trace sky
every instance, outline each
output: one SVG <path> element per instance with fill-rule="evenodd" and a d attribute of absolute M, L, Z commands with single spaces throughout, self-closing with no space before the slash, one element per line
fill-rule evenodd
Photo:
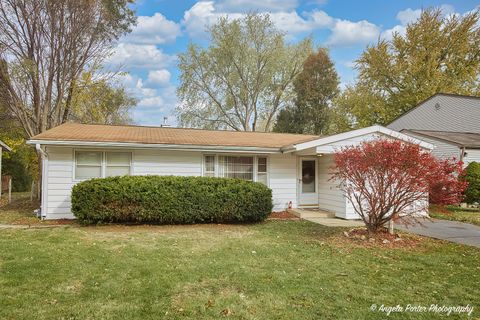
<path fill-rule="evenodd" d="M 419 17 L 422 8 L 441 7 L 445 14 L 463 14 L 480 7 L 479 2 L 470 0 L 456 1 L 364 0 L 217 0 L 208 1 L 164 0 L 138 0 L 132 7 L 136 12 L 138 20 L 131 33 L 121 38 L 106 63 L 106 67 L 125 73 L 119 80 L 139 102 L 131 114 L 136 124 L 157 126 L 162 124 L 166 116 L 170 125 L 175 125 L 176 88 L 179 83 L 179 72 L 177 66 L 177 55 L 185 51 L 190 42 L 204 46 L 208 46 L 208 35 L 205 31 L 206 27 L 216 22 L 218 18 L 225 15 L 231 18 L 237 18 L 249 12 L 268 12 L 278 28 L 286 33 L 286 38 L 291 42 L 299 41 L 306 37 L 311 37 L 315 45 L 328 48 L 340 77 L 342 87 L 355 82 L 354 61 L 358 58 L 367 45 L 376 43 L 380 37 L 389 39 L 394 31 L 401 33 L 405 32 L 405 26 Z"/>

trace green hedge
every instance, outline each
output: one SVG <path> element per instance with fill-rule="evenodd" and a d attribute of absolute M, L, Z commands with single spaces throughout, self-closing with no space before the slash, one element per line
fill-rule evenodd
<path fill-rule="evenodd" d="M 464 201 L 468 203 L 472 203 L 476 202 L 480 203 L 480 163 L 476 162 L 472 162 L 465 168 L 464 179 L 468 182 L 468 186 L 464 193 L 465 195 L 465 199 Z"/>
<path fill-rule="evenodd" d="M 199 177 L 155 176 L 124 176 L 88 180 L 75 185 L 72 192 L 72 212 L 81 222 L 86 224 L 118 222 L 167 224 L 220 223 L 256 222 L 265 220 L 272 210 L 272 194 L 269 188 L 259 183 L 252 182 L 235 179 Z"/>

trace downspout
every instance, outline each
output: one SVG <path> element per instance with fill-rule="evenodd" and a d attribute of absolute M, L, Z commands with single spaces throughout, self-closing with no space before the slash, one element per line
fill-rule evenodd
<path fill-rule="evenodd" d="M 464 147 L 461 148 L 460 161 L 463 162 L 464 157 L 466 148 Z"/>
<path fill-rule="evenodd" d="M 42 159 L 41 170 L 42 171 L 41 176 L 42 177 L 41 184 L 41 203 L 40 212 L 41 218 L 43 221 L 46 217 L 47 209 L 47 174 L 48 158 L 48 154 L 42 149 L 40 144 L 36 144 L 35 147 L 37 151 L 41 155 Z"/>

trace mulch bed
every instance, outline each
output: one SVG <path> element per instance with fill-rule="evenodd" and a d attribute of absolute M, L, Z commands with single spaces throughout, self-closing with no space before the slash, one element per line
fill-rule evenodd
<path fill-rule="evenodd" d="M 269 215 L 268 220 L 300 220 L 298 219 L 300 218 L 295 215 L 286 211 L 281 211 L 279 212 L 273 212 Z"/>
<path fill-rule="evenodd" d="M 349 244 L 358 247 L 363 247 L 368 248 L 375 247 L 390 248 L 411 249 L 415 248 L 425 240 L 425 238 L 410 234 L 399 233 L 393 234 L 389 234 L 387 230 L 382 231 L 376 234 L 369 236 L 367 230 L 364 228 L 356 228 L 348 231 L 344 231 L 343 234 L 335 236 L 333 240 L 335 244 L 342 245 Z"/>

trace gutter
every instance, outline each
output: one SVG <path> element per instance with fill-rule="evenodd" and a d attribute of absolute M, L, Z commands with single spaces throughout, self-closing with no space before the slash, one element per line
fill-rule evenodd
<path fill-rule="evenodd" d="M 45 150 L 42 149 L 40 144 L 36 143 L 35 146 L 36 151 L 40 154 L 42 158 L 41 169 L 42 170 L 41 175 L 41 200 L 40 215 L 42 220 L 46 219 L 47 205 L 47 173 L 48 159 L 48 155 Z"/>
<path fill-rule="evenodd" d="M 244 153 L 244 152 L 259 153 L 282 153 L 280 148 L 250 147 L 222 146 L 190 145 L 166 144 L 153 144 L 133 143 L 111 142 L 83 141 L 66 141 L 44 140 L 28 140 L 26 144 L 35 145 L 44 145 L 67 146 L 80 146 L 101 148 L 110 147 L 142 149 L 146 149 L 151 148 L 168 150 L 191 151 L 211 152 L 224 151 Z"/>

